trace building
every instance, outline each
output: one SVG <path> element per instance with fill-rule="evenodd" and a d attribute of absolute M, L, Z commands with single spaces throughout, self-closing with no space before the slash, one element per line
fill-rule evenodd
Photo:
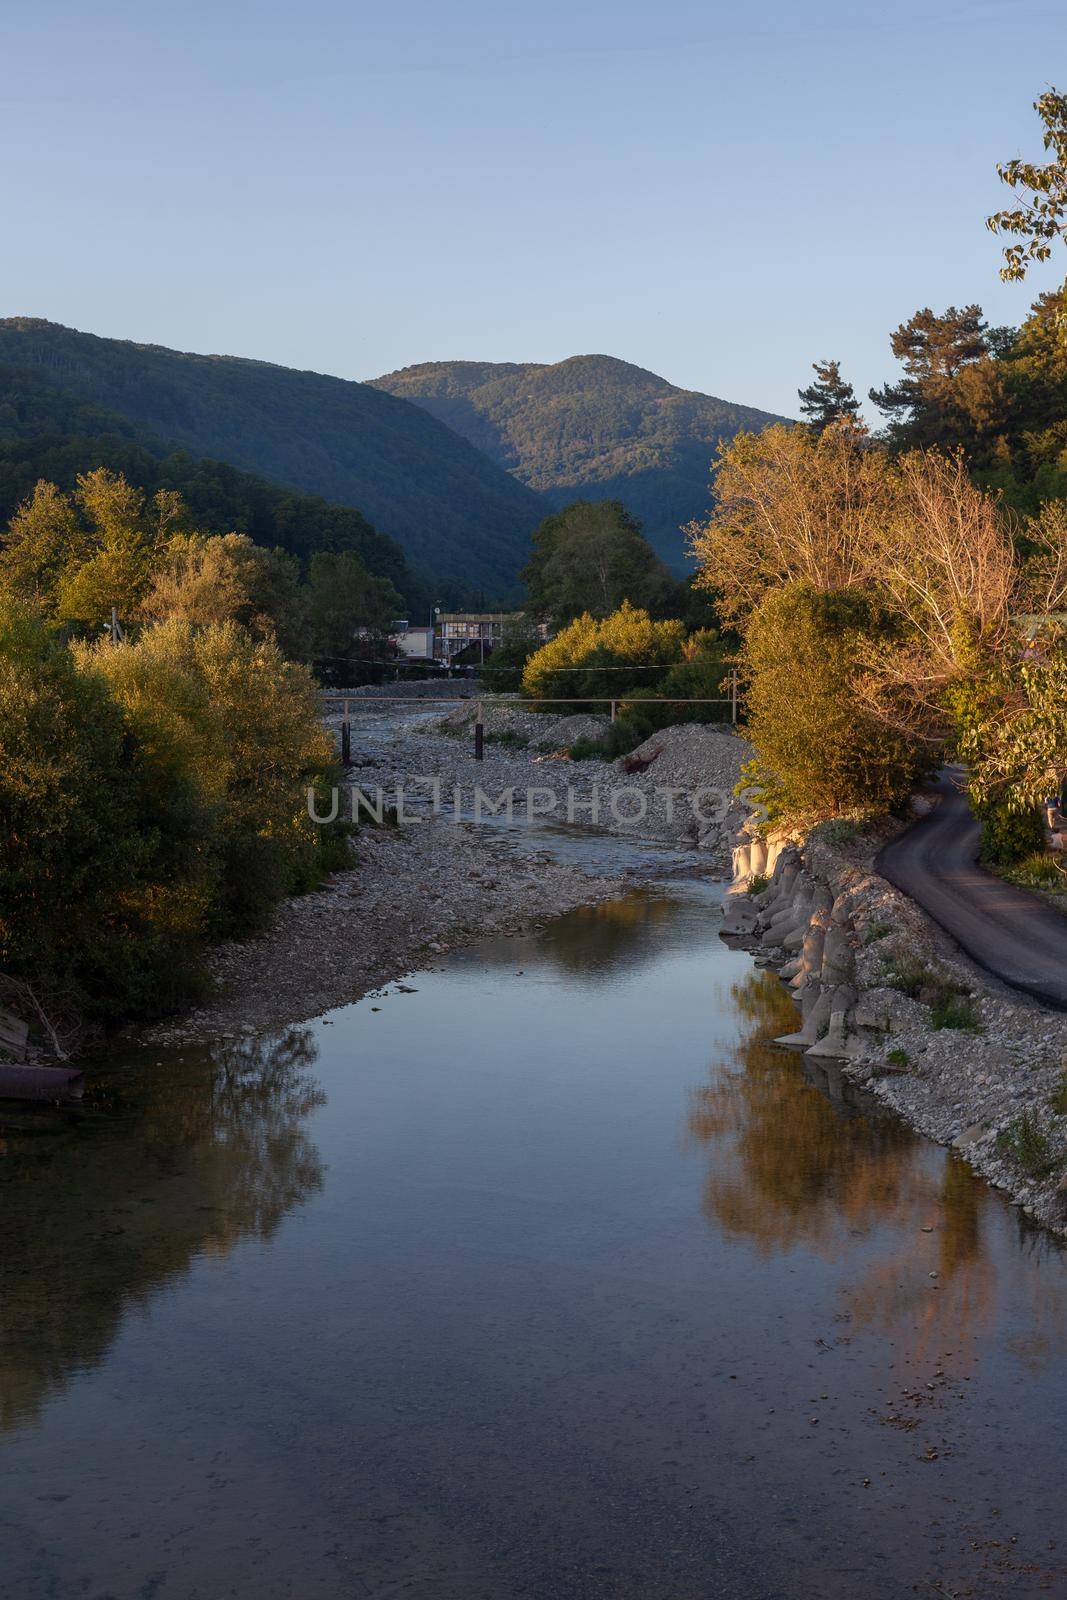
<path fill-rule="evenodd" d="M 434 628 L 430 625 L 412 625 L 405 621 L 396 625 L 391 637 L 400 655 L 409 659 L 432 660 L 434 656 Z"/>
<path fill-rule="evenodd" d="M 478 660 L 484 660 L 501 641 L 507 624 L 521 622 L 524 613 L 442 613 L 438 613 L 435 652 L 436 657 L 448 663 L 470 647 Z M 540 641 L 548 637 L 547 627 L 543 624 L 530 624 Z"/>

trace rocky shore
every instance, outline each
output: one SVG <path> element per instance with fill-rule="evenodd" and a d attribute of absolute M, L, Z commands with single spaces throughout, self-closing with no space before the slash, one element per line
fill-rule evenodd
<path fill-rule="evenodd" d="M 890 832 L 876 829 L 844 842 L 828 824 L 801 842 L 786 838 L 746 842 L 735 851 L 735 884 L 728 898 L 723 931 L 779 971 L 798 1004 L 797 1028 L 780 1042 L 839 1068 L 846 1079 L 862 1086 L 929 1138 L 954 1148 L 979 1173 L 1038 1221 L 1067 1235 L 1067 1017 L 1001 984 L 969 960 L 916 905 L 874 872 L 872 862 Z"/>

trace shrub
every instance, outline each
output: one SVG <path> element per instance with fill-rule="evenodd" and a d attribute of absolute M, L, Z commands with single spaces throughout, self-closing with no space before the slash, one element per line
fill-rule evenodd
<path fill-rule="evenodd" d="M 1067 890 L 1067 866 L 1060 864 L 1056 856 L 1045 850 L 1039 850 L 1022 858 L 1010 873 L 1011 879 L 1025 886 Z"/>
<path fill-rule="evenodd" d="M 1049 1175 L 1055 1165 L 1047 1137 L 1034 1120 L 1028 1111 L 997 1134 L 996 1148 L 1034 1178 L 1041 1178 Z"/>
<path fill-rule="evenodd" d="M 886 811 L 910 795 L 927 759 L 921 747 L 874 715 L 862 699 L 861 684 L 868 661 L 892 636 L 892 624 L 868 596 L 854 591 L 823 593 L 800 581 L 768 593 L 749 622 L 744 653 L 748 670 L 748 733 L 756 747 L 761 767 L 773 775 L 789 814 L 835 816 L 859 810 Z"/>
<path fill-rule="evenodd" d="M 164 783 L 153 781 L 150 757 L 97 672 L 81 669 L 40 618 L 7 603 L 0 606 L 0 903 L 0 967 L 29 982 L 43 995 L 60 994 L 102 1018 L 151 1010 L 188 992 L 194 978 L 188 947 L 205 913 L 208 898 L 194 868 L 206 818 L 194 785 L 178 770 Z"/>
<path fill-rule="evenodd" d="M 654 622 L 648 613 L 625 602 L 614 613 L 600 621 L 583 613 L 530 657 L 523 674 L 523 691 L 530 698 L 621 699 L 662 679 L 670 666 L 681 659 L 685 626 L 678 620 Z"/>
<path fill-rule="evenodd" d="M 315 686 L 306 669 L 284 659 L 273 640 L 256 640 L 232 622 L 195 630 L 188 623 L 172 620 L 146 630 L 135 643 L 115 649 L 108 646 L 79 647 L 78 657 L 86 669 L 103 675 L 148 755 L 152 781 L 163 788 L 177 775 L 191 783 L 210 822 L 201 857 L 210 902 L 209 929 L 214 934 L 240 933 L 259 925 L 282 894 L 311 888 L 323 871 L 323 848 L 333 848 L 337 836 L 313 824 L 307 813 L 306 794 L 334 765 L 333 747 L 320 721 Z"/>

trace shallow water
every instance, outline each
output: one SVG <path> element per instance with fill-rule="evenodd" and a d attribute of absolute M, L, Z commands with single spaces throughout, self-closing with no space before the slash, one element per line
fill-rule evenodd
<path fill-rule="evenodd" d="M 1061 1253 L 951 1155 L 847 1099 L 837 1074 L 809 1076 L 799 1059 L 766 1043 L 794 1014 L 779 983 L 718 940 L 718 887 L 670 879 L 561 919 L 535 938 L 487 941 L 308 1027 L 197 1051 L 127 1057 L 100 1071 L 80 1112 L 6 1118 L 0 1188 L 4 1227 L 0 1319 L 0 1592 L 21 1597 L 403 1597 L 408 1600 L 611 1596 L 626 1600 L 1067 1594 L 1061 1532 L 1067 1441 L 1067 1275 Z M 676 870 L 675 855 L 644 851 L 648 872 Z M 590 841 L 605 860 L 633 846 Z M 580 834 L 552 846 L 581 854 Z"/>

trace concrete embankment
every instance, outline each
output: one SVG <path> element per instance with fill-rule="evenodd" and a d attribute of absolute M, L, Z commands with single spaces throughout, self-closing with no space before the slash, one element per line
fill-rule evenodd
<path fill-rule="evenodd" d="M 1065 1233 L 1067 1225 L 1067 1018 L 1002 985 L 978 968 L 915 904 L 873 870 L 872 861 L 888 835 L 869 834 L 847 844 L 833 843 L 833 825 L 799 841 L 783 837 L 745 840 L 734 851 L 734 882 L 727 904 L 723 930 L 777 969 L 798 1006 L 797 1027 L 778 1042 L 803 1051 L 811 1060 L 837 1064 L 847 1080 L 863 1086 L 929 1137 L 956 1148 L 973 1167 L 1044 1224 Z"/>

